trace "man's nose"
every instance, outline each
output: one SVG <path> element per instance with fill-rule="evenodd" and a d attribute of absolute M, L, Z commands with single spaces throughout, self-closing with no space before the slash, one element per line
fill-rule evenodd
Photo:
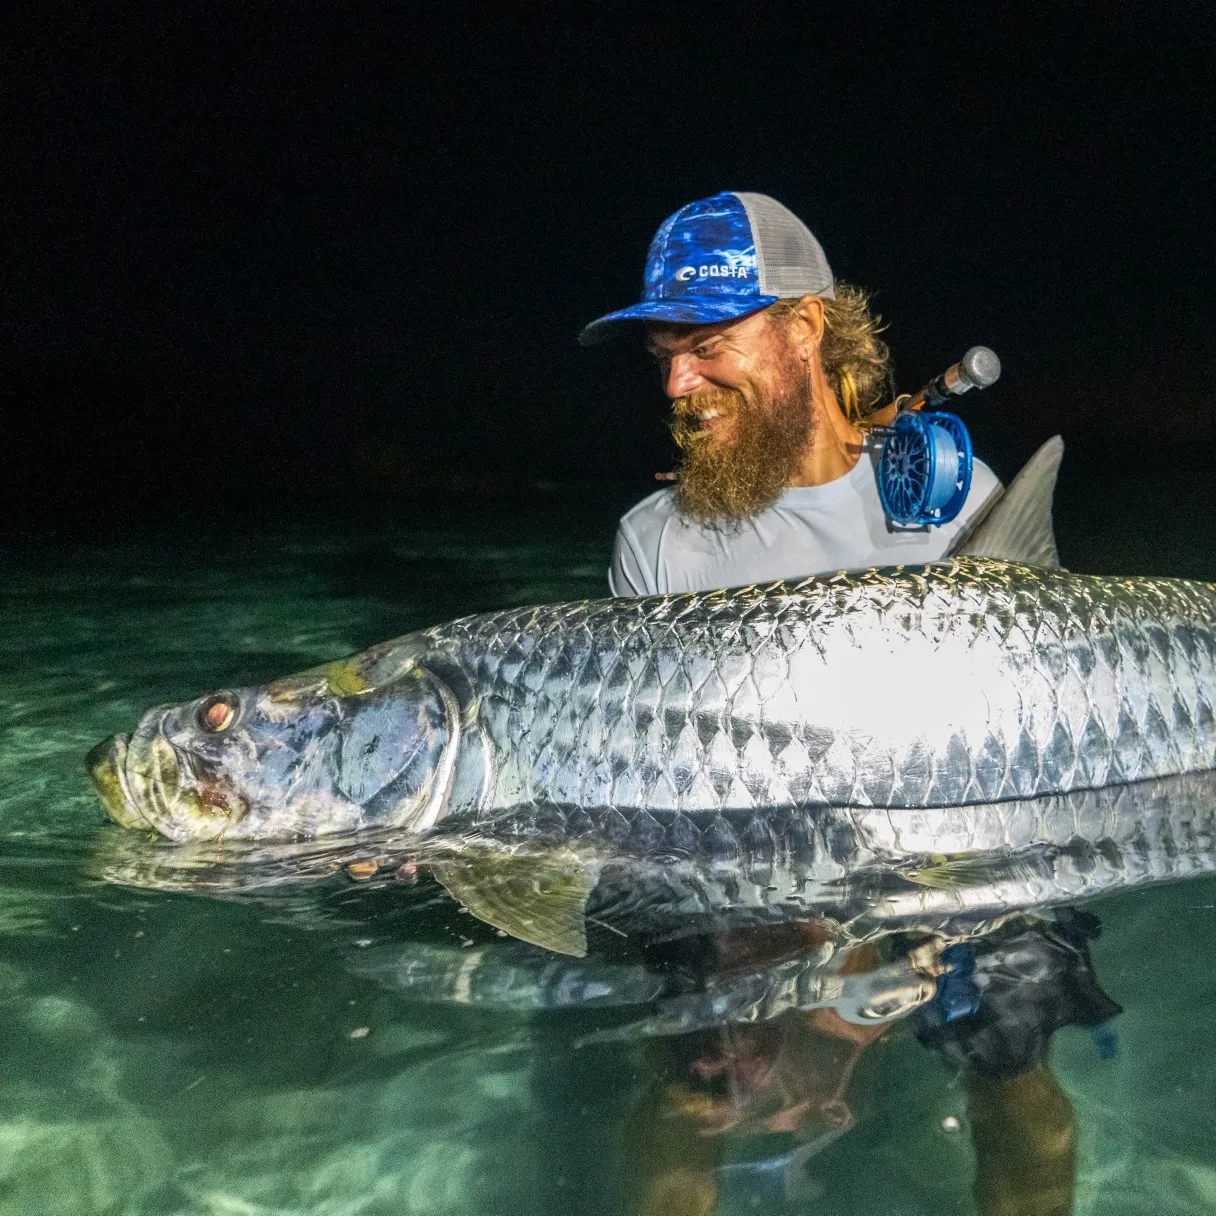
<path fill-rule="evenodd" d="M 691 354 L 680 354 L 672 357 L 667 375 L 666 392 L 669 398 L 674 399 L 683 397 L 705 386 L 706 382 L 699 372 L 697 359 Z"/>

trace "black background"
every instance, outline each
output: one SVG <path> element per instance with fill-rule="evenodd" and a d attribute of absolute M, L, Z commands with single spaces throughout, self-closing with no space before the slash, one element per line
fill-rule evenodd
<path fill-rule="evenodd" d="M 30 6 L 7 25 L 3 66 L 5 191 L 3 528 L 93 526 L 106 519 L 198 516 L 526 492 L 545 482 L 639 498 L 672 460 L 658 380 L 634 342 L 583 351 L 574 340 L 585 321 L 637 298 L 644 250 L 657 224 L 680 204 L 725 188 L 768 191 L 794 209 L 820 237 L 838 276 L 875 290 L 903 389 L 913 389 L 978 341 L 996 348 L 1006 367 L 1001 384 L 963 407 L 980 453 L 1006 478 L 1049 433 L 1064 432 L 1074 484 L 1100 488 L 1121 481 L 1159 499 L 1209 486 L 1216 445 L 1208 408 L 1216 367 L 1211 348 L 1213 28 L 1207 5 L 731 4 L 657 4 Z"/>

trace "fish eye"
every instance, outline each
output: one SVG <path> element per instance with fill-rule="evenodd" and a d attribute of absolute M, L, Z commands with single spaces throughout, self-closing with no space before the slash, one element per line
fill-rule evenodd
<path fill-rule="evenodd" d="M 237 715 L 238 701 L 230 694 L 220 693 L 209 697 L 201 703 L 196 714 L 197 723 L 202 730 L 214 734 L 222 733 L 232 725 Z"/>

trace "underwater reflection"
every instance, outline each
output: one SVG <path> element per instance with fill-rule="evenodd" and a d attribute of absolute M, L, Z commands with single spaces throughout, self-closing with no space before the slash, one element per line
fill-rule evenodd
<path fill-rule="evenodd" d="M 517 942 L 466 951 L 419 943 L 382 944 L 351 959 L 354 969 L 415 1000 L 509 1009 L 646 1007 L 647 1013 L 583 1036 L 580 1044 L 643 1039 L 644 1093 L 621 1133 L 629 1212 L 640 1214 L 712 1213 L 723 1187 L 754 1202 L 781 1204 L 808 1198 L 807 1162 L 855 1126 L 853 1078 L 863 1054 L 900 1020 L 959 1077 L 967 1098 L 965 1120 L 975 1154 L 975 1202 L 984 1215 L 1071 1213 L 1077 1136 L 1072 1107 L 1050 1071 L 1048 1053 L 1053 1032 L 1069 1024 L 1092 1029 L 1102 1053 L 1114 1049 L 1109 1022 L 1122 1010 L 1097 983 L 1088 944 L 1101 927 L 1090 913 L 1059 908 L 1050 917 L 1018 916 L 984 936 L 947 946 L 899 935 L 833 951 L 833 930 L 824 922 L 805 922 L 647 944 L 635 962 L 566 959 Z"/>

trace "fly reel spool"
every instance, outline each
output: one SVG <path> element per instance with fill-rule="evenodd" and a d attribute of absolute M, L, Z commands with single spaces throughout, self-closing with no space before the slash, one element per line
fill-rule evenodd
<path fill-rule="evenodd" d="M 970 488 L 973 463 L 972 447 L 969 435 L 962 421 L 954 414 L 903 411 L 898 415 L 884 438 L 877 471 L 879 495 L 885 512 L 892 521 L 901 526 L 941 525 L 954 519 L 962 508 Z"/>

